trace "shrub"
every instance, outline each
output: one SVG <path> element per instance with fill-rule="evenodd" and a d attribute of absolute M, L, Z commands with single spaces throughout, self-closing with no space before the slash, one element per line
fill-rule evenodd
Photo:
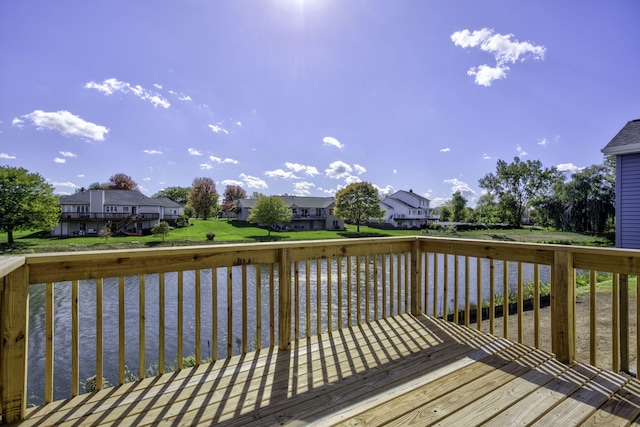
<path fill-rule="evenodd" d="M 206 235 L 207 240 L 214 240 L 215 236 L 215 233 L 211 232 L 207 232 Z"/>

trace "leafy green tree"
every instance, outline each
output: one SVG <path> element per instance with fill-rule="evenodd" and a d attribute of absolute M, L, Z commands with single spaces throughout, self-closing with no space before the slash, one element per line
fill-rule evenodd
<path fill-rule="evenodd" d="M 365 223 L 371 219 L 376 219 L 384 217 L 384 212 L 380 207 L 380 197 L 376 188 L 371 184 L 367 182 L 359 182 L 350 184 L 343 189 L 337 192 L 336 199 L 335 215 L 340 218 L 357 225 L 357 232 L 360 233 L 360 225 Z"/>
<path fill-rule="evenodd" d="M 36 229 L 47 231 L 52 230 L 58 222 L 60 217 L 59 199 L 53 195 L 53 189 L 38 173 L 30 173 L 24 168 L 0 167 L 0 230 L 8 233 L 8 244 L 14 243 L 13 231 Z"/>
<path fill-rule="evenodd" d="M 155 238 L 156 237 L 160 236 L 161 237 L 163 242 L 165 241 L 166 236 L 170 233 L 171 229 L 167 221 L 161 221 L 160 223 L 156 225 L 151 229 L 151 232 Z"/>
<path fill-rule="evenodd" d="M 465 219 L 465 209 L 467 201 L 462 195 L 460 191 L 455 191 L 451 203 L 453 221 L 458 222 L 463 222 Z"/>
<path fill-rule="evenodd" d="M 517 156 L 513 162 L 509 164 L 502 160 L 498 160 L 495 173 L 488 174 L 479 180 L 479 186 L 498 197 L 501 215 L 511 226 L 519 227 L 524 214 L 536 199 L 550 195 L 553 184 L 562 178 L 556 167 L 544 168 L 539 160 L 522 162 Z"/>
<path fill-rule="evenodd" d="M 167 198 L 177 203 L 184 205 L 186 205 L 188 201 L 188 196 L 190 189 L 189 187 L 172 186 L 161 190 L 153 195 L 152 197 L 157 198 Z"/>
<path fill-rule="evenodd" d="M 292 210 L 279 196 L 263 196 L 258 198 L 251 210 L 248 220 L 249 222 L 267 225 L 268 229 L 268 234 L 270 237 L 271 228 L 278 223 L 287 223 L 291 222 L 292 216 Z"/>
<path fill-rule="evenodd" d="M 110 177 L 107 185 L 108 189 L 117 190 L 138 190 L 138 186 L 136 182 L 129 176 L 123 173 L 117 173 Z"/>
<path fill-rule="evenodd" d="M 88 190 L 99 190 L 104 189 L 106 184 L 101 184 L 101 183 L 96 181 L 96 182 L 93 183 L 89 185 Z"/>
<path fill-rule="evenodd" d="M 223 194 L 223 203 L 221 207 L 221 212 L 232 212 L 236 205 L 236 202 L 240 199 L 246 198 L 247 195 L 245 190 L 241 186 L 235 185 L 227 185 Z"/>
<path fill-rule="evenodd" d="M 216 190 L 214 181 L 208 177 L 194 178 L 193 183 L 188 195 L 188 203 L 194 210 L 196 217 L 200 217 L 206 220 L 211 214 L 215 214 L 217 210 L 218 200 L 219 196 Z"/>
<path fill-rule="evenodd" d="M 501 219 L 498 205 L 495 199 L 495 194 L 487 193 L 482 195 L 479 199 L 474 212 L 476 222 L 484 224 L 495 224 L 501 222 Z"/>
<path fill-rule="evenodd" d="M 439 220 L 445 222 L 450 221 L 452 217 L 452 214 L 450 206 L 446 205 L 442 205 L 439 209 Z"/>

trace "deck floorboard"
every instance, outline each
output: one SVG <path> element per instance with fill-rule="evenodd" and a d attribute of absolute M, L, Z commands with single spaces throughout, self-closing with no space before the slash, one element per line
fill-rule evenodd
<path fill-rule="evenodd" d="M 428 425 L 591 425 L 626 425 L 640 416 L 640 381 L 582 364 L 567 366 L 554 359 L 549 353 L 437 319 L 424 316 L 401 315 L 295 342 L 291 351 L 268 349 L 124 385 L 30 409 L 25 420 L 17 425 L 227 425 Z"/>

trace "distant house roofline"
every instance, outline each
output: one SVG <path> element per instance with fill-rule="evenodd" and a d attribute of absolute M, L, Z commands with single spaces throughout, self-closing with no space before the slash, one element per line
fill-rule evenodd
<path fill-rule="evenodd" d="M 640 153 L 640 119 L 636 119 L 628 122 L 601 151 L 606 155 L 620 155 Z"/>

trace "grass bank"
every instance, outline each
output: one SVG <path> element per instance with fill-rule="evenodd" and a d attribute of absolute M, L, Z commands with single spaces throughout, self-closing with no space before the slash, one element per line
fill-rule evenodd
<path fill-rule="evenodd" d="M 611 246 L 612 242 L 605 238 L 583 234 L 535 229 L 493 230 L 480 230 L 457 232 L 433 231 L 423 232 L 419 230 L 380 229 L 361 226 L 359 234 L 355 226 L 347 225 L 346 231 L 321 230 L 313 231 L 296 231 L 280 232 L 272 231 L 270 237 L 266 229 L 242 222 L 224 219 L 211 219 L 207 220 L 190 220 L 190 226 L 172 230 L 163 242 L 160 237 L 150 236 L 111 236 L 107 241 L 97 236 L 70 237 L 40 236 L 32 231 L 14 233 L 15 244 L 9 246 L 6 233 L 0 233 L 0 254 L 8 254 L 73 251 L 119 249 L 129 249 L 149 247 L 204 245 L 223 243 L 307 240 L 418 235 L 467 238 L 474 239 L 536 243 L 555 243 L 590 246 Z M 207 233 L 215 233 L 215 239 L 207 240 Z"/>

